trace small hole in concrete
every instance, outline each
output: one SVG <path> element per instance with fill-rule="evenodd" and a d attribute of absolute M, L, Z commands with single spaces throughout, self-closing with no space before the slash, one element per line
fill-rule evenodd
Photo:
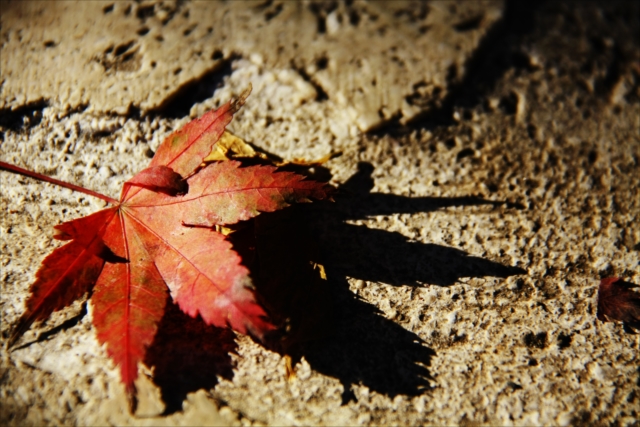
<path fill-rule="evenodd" d="M 126 52 L 133 46 L 134 42 L 130 42 L 119 46 L 115 48 L 114 54 L 115 56 L 119 56 L 125 53 Z"/>
<path fill-rule="evenodd" d="M 326 57 L 322 57 L 316 60 L 316 66 L 318 70 L 322 70 L 327 68 L 328 64 L 328 60 Z"/>
<path fill-rule="evenodd" d="M 143 6 L 139 7 L 136 13 L 137 18 L 143 21 L 150 17 L 154 16 L 154 5 L 146 5 L 148 6 Z"/>
<path fill-rule="evenodd" d="M 361 18 L 360 17 L 359 13 L 355 10 L 351 10 L 349 14 L 349 20 L 350 24 L 354 26 L 358 26 L 359 23 Z"/>
<path fill-rule="evenodd" d="M 484 17 L 483 15 L 479 15 L 463 21 L 458 23 L 459 24 L 454 25 L 454 29 L 459 32 L 463 32 L 478 29 L 481 25 L 483 21 Z"/>
<path fill-rule="evenodd" d="M 466 148 L 462 150 L 457 154 L 457 160 L 460 160 L 466 157 L 473 156 L 475 153 L 473 149 L 469 148 Z"/>
<path fill-rule="evenodd" d="M 216 49 L 213 53 L 211 59 L 216 60 L 222 59 L 224 55 L 223 54 L 221 50 Z"/>
<path fill-rule="evenodd" d="M 558 337 L 558 346 L 560 349 L 564 349 L 570 347 L 572 339 L 572 338 L 571 334 L 560 333 Z"/>
<path fill-rule="evenodd" d="M 275 8 L 274 10 L 269 11 L 265 13 L 265 19 L 267 22 L 269 21 L 281 13 L 283 6 L 282 4 L 278 4 Z"/>

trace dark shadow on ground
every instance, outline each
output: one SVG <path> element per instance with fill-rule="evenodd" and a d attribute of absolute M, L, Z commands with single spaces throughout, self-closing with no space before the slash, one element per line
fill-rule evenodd
<path fill-rule="evenodd" d="M 370 192 L 373 187 L 371 176 L 374 167 L 367 163 L 360 163 L 358 172 L 341 187 L 342 195 L 337 197 L 337 203 L 328 206 L 324 204 L 318 224 L 322 229 L 322 241 L 323 257 L 337 274 L 368 281 L 396 285 L 420 286 L 426 284 L 448 286 L 458 282 L 460 278 L 481 277 L 504 277 L 525 273 L 522 269 L 471 256 L 458 249 L 439 245 L 414 242 L 399 233 L 349 224 L 345 220 L 365 219 L 371 216 L 410 213 L 424 213 L 455 206 L 491 206 L 499 212 L 511 209 L 524 209 L 523 205 L 506 202 L 489 201 L 475 196 L 445 198 L 423 197 L 413 198 Z"/>
<path fill-rule="evenodd" d="M 64 331 L 77 326 L 87 313 L 87 303 L 85 300 L 81 306 L 80 311 L 75 315 L 56 326 L 37 334 L 37 337 L 31 341 L 26 342 L 18 346 L 13 347 L 12 350 L 19 350 L 30 346 L 36 343 L 47 341 L 62 331 Z M 3 333 L 3 338 L 7 338 L 10 336 L 11 328 L 7 328 Z"/>
<path fill-rule="evenodd" d="M 343 385 L 343 403 L 356 399 L 352 389 L 352 385 L 360 385 L 393 398 L 398 395 L 416 396 L 423 393 L 433 387 L 433 378 L 429 371 L 431 360 L 436 354 L 434 350 L 426 346 L 421 338 L 394 322 L 384 318 L 379 309 L 350 292 L 347 280 L 329 276 L 325 292 L 331 296 L 332 300 L 324 304 L 325 309 L 321 327 L 322 336 L 314 340 L 303 341 L 299 347 L 292 346 L 290 353 L 294 363 L 303 356 L 315 371 L 339 379 Z"/>
<path fill-rule="evenodd" d="M 495 89 L 503 78 L 534 78 L 536 72 L 546 68 L 559 76 L 570 76 L 565 92 L 579 94 L 579 104 L 598 109 L 609 104 L 617 83 L 624 80 L 637 87 L 639 73 L 637 68 L 638 36 L 637 17 L 640 9 L 635 2 L 626 1 L 598 0 L 586 2 L 568 2 L 505 0 L 502 16 L 485 34 L 464 64 L 462 76 L 453 68 L 447 83 L 447 94 L 442 98 L 413 95 L 412 104 L 422 107 L 422 112 L 403 125 L 396 119 L 368 133 L 375 135 L 404 135 L 420 129 L 435 130 L 455 125 L 454 112 L 459 112 L 463 119 L 474 109 L 492 111 L 495 107 L 487 104 L 489 95 L 501 97 L 497 106 L 505 116 L 515 114 L 518 99 L 514 93 L 496 93 Z M 625 96 L 627 102 L 639 102 L 637 91 L 631 89 Z M 538 97 L 536 90 L 530 90 L 526 96 Z M 530 88 L 541 86 L 537 83 Z"/>
<path fill-rule="evenodd" d="M 152 116 L 158 116 L 164 118 L 181 118 L 189 115 L 192 107 L 197 104 L 206 100 L 213 96 L 214 92 L 223 85 L 224 78 L 229 76 L 233 72 L 232 65 L 233 61 L 240 59 L 240 55 L 232 54 L 225 58 L 221 52 L 216 50 L 213 54 L 215 58 L 220 60 L 214 67 L 200 76 L 184 83 L 178 87 L 165 99 L 161 105 L 147 113 Z"/>
<path fill-rule="evenodd" d="M 412 198 L 372 193 L 371 164 L 361 164 L 357 173 L 341 187 L 341 195 L 336 196 L 336 203 L 321 203 L 310 205 L 298 205 L 283 211 L 261 215 L 252 225 L 234 234 L 234 244 L 251 270 L 259 296 L 275 322 L 284 325 L 282 333 L 270 337 L 265 344 L 269 349 L 291 356 L 294 363 L 304 357 L 315 371 L 340 379 L 344 387 L 344 403 L 355 398 L 351 386 L 360 384 L 393 398 L 398 395 L 418 395 L 432 387 L 432 378 L 428 369 L 435 354 L 420 337 L 394 322 L 384 318 L 379 310 L 350 291 L 347 277 L 398 286 L 452 285 L 462 278 L 483 277 L 505 277 L 525 273 L 522 269 L 471 256 L 460 250 L 438 245 L 413 242 L 398 233 L 347 224 L 345 220 L 384 214 L 427 212 L 451 206 L 491 205 L 498 209 L 513 209 L 507 203 L 487 201 L 476 197 L 446 198 Z M 327 273 L 326 280 L 322 278 L 318 264 L 324 265 Z"/>
<path fill-rule="evenodd" d="M 449 126 L 455 124 L 453 113 L 457 107 L 470 108 L 482 103 L 486 95 L 490 93 L 497 83 L 509 69 L 524 70 L 532 67 L 522 48 L 523 41 L 535 30 L 537 12 L 547 1 L 524 2 L 519 0 L 506 0 L 502 16 L 486 33 L 464 65 L 464 75 L 458 80 L 450 80 L 447 84 L 448 88 L 446 96 L 435 104 L 433 99 L 423 99 L 418 101 L 429 107 L 413 118 L 405 125 L 392 121 L 382 127 L 375 129 L 371 134 L 403 135 L 417 129 L 430 129 Z"/>
<path fill-rule="evenodd" d="M 224 329 L 208 326 L 199 318 L 192 318 L 181 311 L 178 306 L 168 300 L 166 311 L 161 321 L 154 341 L 147 351 L 144 363 L 154 371 L 153 382 L 160 387 L 163 400 L 166 404 L 165 415 L 182 410 L 182 404 L 188 393 L 202 389 L 212 389 L 218 382 L 218 376 L 229 380 L 233 377 L 231 353 L 235 353 L 237 346 L 234 333 L 229 329 Z"/>
<path fill-rule="evenodd" d="M 537 11 L 545 4 L 544 0 L 532 2 L 523 2 L 519 0 L 506 0 L 502 17 L 486 34 L 464 65 L 465 73 L 461 80 L 456 82 L 450 82 L 448 93 L 439 108 L 433 109 L 413 119 L 411 125 L 418 127 L 430 128 L 434 126 L 442 125 L 446 126 L 454 124 L 453 115 L 454 107 L 464 107 L 469 108 L 483 102 L 485 96 L 492 91 L 498 81 L 510 69 L 524 69 L 531 68 L 530 61 L 522 50 L 522 42 L 535 28 Z"/>

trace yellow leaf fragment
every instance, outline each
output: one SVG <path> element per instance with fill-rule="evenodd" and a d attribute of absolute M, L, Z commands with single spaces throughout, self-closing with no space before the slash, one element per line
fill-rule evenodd
<path fill-rule="evenodd" d="M 258 157 L 266 160 L 267 156 L 254 150 L 253 148 L 242 139 L 226 130 L 215 145 L 213 151 L 203 160 L 206 162 L 219 161 L 223 161 L 240 158 L 253 158 Z"/>
<path fill-rule="evenodd" d="M 336 157 L 340 156 L 343 153 L 339 152 L 332 152 L 319 159 L 313 161 L 309 161 L 304 159 L 296 158 L 289 162 L 283 162 L 277 166 L 282 166 L 286 164 L 293 164 L 303 166 L 316 166 L 321 165 Z"/>
<path fill-rule="evenodd" d="M 289 355 L 284 355 L 285 366 L 286 376 L 287 380 L 291 381 L 296 378 L 296 375 L 294 367 L 293 368 L 292 357 Z"/>
<path fill-rule="evenodd" d="M 241 138 L 226 130 L 215 145 L 212 151 L 203 161 L 205 162 L 222 161 L 226 161 L 234 159 L 240 159 L 259 158 L 268 162 L 277 167 L 289 165 L 308 166 L 319 166 L 336 157 L 340 156 L 341 152 L 332 152 L 319 159 L 311 161 L 299 158 L 294 159 L 291 161 L 280 160 L 277 158 L 255 150 L 253 147 Z"/>
<path fill-rule="evenodd" d="M 226 236 L 230 234 L 236 230 L 233 230 L 233 229 L 219 225 L 215 225 L 215 228 L 216 232 L 220 233 Z"/>
<path fill-rule="evenodd" d="M 319 270 L 320 278 L 324 280 L 327 280 L 326 272 L 324 266 L 321 264 L 311 261 L 310 263 L 311 263 L 314 269 L 318 269 Z"/>

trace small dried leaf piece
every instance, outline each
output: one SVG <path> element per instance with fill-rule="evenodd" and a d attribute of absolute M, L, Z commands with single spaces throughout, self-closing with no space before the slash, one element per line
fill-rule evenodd
<path fill-rule="evenodd" d="M 310 161 L 300 158 L 295 158 L 290 162 L 282 162 L 282 164 L 278 164 L 278 166 L 283 166 L 290 163 L 295 165 L 304 166 L 319 166 L 324 164 L 333 158 L 341 156 L 343 154 L 340 152 L 331 152 L 318 159 Z"/>
<path fill-rule="evenodd" d="M 322 165 L 332 159 L 341 155 L 341 152 L 332 152 L 318 159 L 310 161 L 305 159 L 298 158 L 288 161 L 277 158 L 255 150 L 252 146 L 241 138 L 226 130 L 220 138 L 210 154 L 204 158 L 204 162 L 225 161 L 236 159 L 260 159 L 274 166 L 281 167 L 289 165 L 304 166 L 309 167 Z"/>
<path fill-rule="evenodd" d="M 268 156 L 258 152 L 250 145 L 240 138 L 228 131 L 225 131 L 218 141 L 209 155 L 204 158 L 204 162 L 222 161 L 245 158 L 253 158 L 257 157 L 268 161 Z"/>
<path fill-rule="evenodd" d="M 640 331 L 640 293 L 631 290 L 640 286 L 623 281 L 619 278 L 606 278 L 601 280 L 598 292 L 598 302 L 597 319 L 603 322 L 610 321 L 620 321 L 624 322 L 629 326 Z"/>

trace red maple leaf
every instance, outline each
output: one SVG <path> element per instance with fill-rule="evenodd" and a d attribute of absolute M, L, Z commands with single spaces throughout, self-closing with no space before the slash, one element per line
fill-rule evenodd
<path fill-rule="evenodd" d="M 84 189 L 75 188 L 102 198 L 114 205 L 94 214 L 58 225 L 56 239 L 71 241 L 46 257 L 37 273 L 26 308 L 11 336 L 11 345 L 36 321 L 45 319 L 53 312 L 67 306 L 92 289 L 93 321 L 99 341 L 106 344 L 108 353 L 120 368 L 121 376 L 130 397 L 134 396 L 138 365 L 152 341 L 165 310 L 168 293 L 184 312 L 193 317 L 200 315 L 205 323 L 221 327 L 228 326 L 241 333 L 249 333 L 259 338 L 273 328 L 263 309 L 256 301 L 249 272 L 224 235 L 215 231 L 215 226 L 232 224 L 255 217 L 261 212 L 270 212 L 286 207 L 291 203 L 329 198 L 333 188 L 326 184 L 310 181 L 294 173 L 276 171 L 275 167 L 258 165 L 245 167 L 238 161 L 218 162 L 203 166 L 203 159 L 208 155 L 247 96 L 248 90 L 240 98 L 206 114 L 170 135 L 159 147 L 149 166 L 124 184 L 119 201 Z M 0 162 L 2 168 L 25 173 L 22 169 Z"/>
<path fill-rule="evenodd" d="M 631 290 L 639 286 L 623 281 L 617 278 L 606 278 L 601 280 L 598 291 L 598 301 L 597 316 L 598 320 L 605 322 L 609 320 L 615 320 L 624 322 L 633 328 L 640 329 L 640 293 Z"/>

